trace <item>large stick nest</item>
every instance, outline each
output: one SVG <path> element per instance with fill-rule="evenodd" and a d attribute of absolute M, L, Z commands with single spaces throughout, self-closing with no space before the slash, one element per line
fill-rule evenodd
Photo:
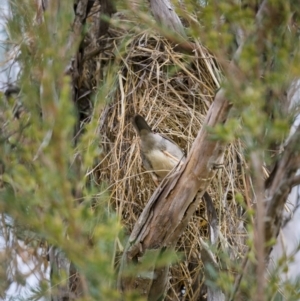
<path fill-rule="evenodd" d="M 111 28 L 108 35 L 102 42 L 106 43 L 105 52 L 85 64 L 86 83 L 99 83 L 99 65 L 102 69 L 100 78 L 105 84 L 108 67 L 112 62 L 115 69 L 115 89 L 111 93 L 113 100 L 104 107 L 99 116 L 99 130 L 102 141 L 103 154 L 98 169 L 100 174 L 99 181 L 107 184 L 111 204 L 117 213 L 129 235 L 147 202 L 156 188 L 150 175 L 143 169 L 139 151 L 139 141 L 129 120 L 137 113 L 144 116 L 154 131 L 164 133 L 176 142 L 188 153 L 195 138 L 203 123 L 209 107 L 219 86 L 220 72 L 215 60 L 203 46 L 199 45 L 199 50 L 193 57 L 174 51 L 174 46 L 157 34 L 149 31 L 144 31 L 137 34 Z M 242 153 L 242 145 L 238 142 L 228 146 L 225 151 L 224 165 L 218 172 L 208 190 L 218 214 L 221 237 L 220 247 L 228 252 L 231 258 L 236 260 L 244 251 L 244 240 L 245 234 L 240 207 L 235 198 L 236 193 L 244 194 L 246 181 Z M 200 256 L 201 243 L 199 238 L 208 239 L 208 226 L 204 203 L 201 203 L 178 242 L 177 247 L 184 255 L 184 260 L 171 268 L 168 295 L 167 300 L 201 300 L 200 284 L 203 280 L 203 266 Z M 180 297 L 182 287 L 186 288 L 185 297 Z"/>

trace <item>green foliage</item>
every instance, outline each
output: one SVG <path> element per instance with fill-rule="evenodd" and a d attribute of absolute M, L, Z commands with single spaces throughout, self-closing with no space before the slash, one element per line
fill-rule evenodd
<path fill-rule="evenodd" d="M 12 98 L 7 103 L 2 93 L 0 103 L 5 121 L 5 138 L 1 140 L 0 151 L 5 167 L 3 178 L 4 186 L 1 190 L 0 209 L 11 217 L 15 226 L 30 231 L 38 242 L 37 249 L 43 240 L 64 252 L 65 256 L 73 262 L 85 279 L 88 293 L 95 300 L 107 300 L 108 295 L 115 301 L 118 297 L 113 284 L 115 279 L 113 262 L 117 247 L 116 240 L 120 233 L 121 227 L 116 215 L 111 212 L 107 193 L 99 194 L 99 187 L 97 183 L 88 183 L 88 175 L 101 150 L 99 146 L 100 137 L 96 133 L 98 119 L 95 115 L 85 129 L 78 144 L 74 147 L 74 130 L 77 114 L 71 99 L 71 79 L 63 73 L 70 62 L 75 49 L 67 47 L 73 16 L 68 1 L 61 2 L 60 11 L 53 17 L 53 12 L 45 13 L 45 23 L 39 26 L 33 22 L 34 16 L 33 1 L 27 1 L 21 5 L 11 0 L 12 16 L 8 23 L 8 30 L 12 44 L 19 49 L 18 61 L 21 68 L 19 83 L 21 87 L 23 113 L 18 121 L 13 115 L 15 103 Z M 49 285 L 42 281 L 39 290 L 33 292 L 33 301 L 45 294 L 49 295 Z M 104 88 L 95 101 L 95 110 L 99 110 L 104 103 L 101 96 L 107 92 Z M 68 275 L 62 272 L 55 281 L 60 285 L 68 281 Z M 28 232 L 19 231 L 19 239 L 26 240 Z M 79 200 L 75 198 L 74 191 L 83 191 Z M 106 82 L 108 90 L 112 84 Z M 96 202 L 98 208 L 92 209 Z"/>
<path fill-rule="evenodd" d="M 21 89 L 23 111 L 19 119 L 14 118 L 15 101 L 0 94 L 1 123 L 4 120 L 0 140 L 1 160 L 5 166 L 0 193 L 0 210 L 12 220 L 13 227 L 27 231 L 16 231 L 18 238 L 26 241 L 30 232 L 35 239 L 28 244 L 38 249 L 45 240 L 63 252 L 76 266 L 86 285 L 87 300 L 118 300 L 120 296 L 115 287 L 115 258 L 122 248 L 123 236 L 119 219 L 110 207 L 106 183 L 91 182 L 93 166 L 102 152 L 100 145 L 101 138 L 97 132 L 98 114 L 105 103 L 113 97 L 116 80 L 114 65 L 107 69 L 106 76 L 95 97 L 93 113 L 78 142 L 74 143 L 74 128 L 78 117 L 75 106 L 70 100 L 72 95 L 70 78 L 64 72 L 77 49 L 80 41 L 69 47 L 70 25 L 74 17 L 69 1 L 60 1 L 61 8 L 55 14 L 51 11 L 45 12 L 45 22 L 39 25 L 34 22 L 35 8 L 32 1 L 26 0 L 20 6 L 18 1 L 11 1 L 12 18 L 7 21 L 8 35 L 12 46 L 16 49 L 21 70 L 18 79 Z M 177 7 L 179 14 L 185 18 L 190 12 L 200 23 L 192 22 L 188 32 L 192 38 L 199 38 L 206 47 L 224 61 L 230 60 L 237 47 L 234 43 L 235 37 L 234 26 L 241 28 L 247 38 L 238 60 L 242 79 L 238 84 L 229 73 L 227 80 L 223 83 L 228 97 L 234 108 L 228 122 L 209 130 L 212 138 L 228 143 L 241 139 L 248 153 L 259 149 L 265 156 L 266 163 L 272 162 L 272 158 L 267 152 L 273 144 L 280 144 L 287 136 L 293 116 L 288 116 L 280 103 L 282 90 L 287 88 L 292 79 L 300 77 L 300 64 L 299 44 L 288 25 L 291 14 L 300 12 L 298 7 L 290 6 L 298 12 L 291 11 L 289 3 L 274 0 L 271 5 L 280 6 L 279 23 L 267 23 L 263 38 L 256 34 L 258 28 L 254 21 L 255 12 L 250 6 L 243 8 L 235 1 L 207 1 L 207 5 L 201 6 L 198 1 L 186 1 L 186 12 Z M 234 289 L 234 276 L 243 273 L 241 256 L 232 260 L 229 248 L 220 251 L 220 260 L 225 269 L 217 273 L 211 266 L 206 267 L 215 280 L 207 283 L 222 289 L 226 296 L 231 296 Z M 265 288 L 266 300 L 279 300 L 279 286 L 286 300 L 299 300 L 299 283 L 282 282 L 279 277 L 280 271 L 286 271 L 287 265 L 292 259 L 284 257 L 270 274 L 269 285 Z M 142 273 L 153 265 L 153 258 L 159 257 L 159 266 L 175 261 L 174 253 L 154 254 L 148 253 L 141 267 L 132 269 L 127 273 Z M 253 212 L 247 208 L 248 230 L 249 262 L 255 262 L 254 237 Z M 241 280 L 241 289 L 252 301 L 255 290 L 255 270 Z M 39 288 L 33 292 L 32 301 L 49 294 L 49 289 L 45 281 L 41 281 Z M 60 285 L 67 281 L 67 274 L 62 273 L 54 276 L 54 282 Z M 125 300 L 143 300 L 140 296 L 130 293 Z M 239 195 L 235 198 L 241 204 L 245 201 Z M 6 280 L 6 273 L 0 273 L 1 280 Z M 116 1 L 118 5 L 123 6 L 122 1 Z M 174 66 L 172 73 L 180 67 Z"/>

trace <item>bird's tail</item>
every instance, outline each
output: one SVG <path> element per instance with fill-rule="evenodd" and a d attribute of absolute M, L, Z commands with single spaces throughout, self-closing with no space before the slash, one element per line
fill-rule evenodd
<path fill-rule="evenodd" d="M 135 128 L 139 134 L 140 135 L 142 131 L 149 132 L 151 132 L 151 129 L 143 117 L 139 115 L 135 115 L 132 120 L 132 122 Z"/>

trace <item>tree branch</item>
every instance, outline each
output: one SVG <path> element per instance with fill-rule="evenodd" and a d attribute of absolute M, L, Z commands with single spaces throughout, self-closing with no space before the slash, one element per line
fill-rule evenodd
<path fill-rule="evenodd" d="M 164 26 L 170 30 L 177 33 L 183 37 L 186 37 L 185 31 L 180 19 L 176 13 L 173 7 L 173 6 L 169 0 L 149 0 L 150 4 L 150 7 L 155 19 L 156 19 L 159 24 L 159 25 Z"/>
<path fill-rule="evenodd" d="M 298 144 L 300 137 L 300 125 L 289 140 L 289 141 L 284 151 L 281 159 L 280 159 L 274 172 L 273 180 L 268 191 L 265 228 L 265 233 L 266 243 L 277 237 L 281 227 L 283 215 L 282 215 L 285 203 L 292 187 L 300 183 L 300 176 L 295 176 L 296 173 L 300 165 L 300 152 Z M 267 258 L 268 258 L 273 246 L 267 243 L 265 249 Z"/>
<path fill-rule="evenodd" d="M 223 153 L 223 147 L 218 141 L 212 140 L 207 130 L 219 123 L 224 123 L 227 117 L 230 108 L 230 104 L 225 97 L 223 90 L 219 90 L 213 103 L 210 108 L 203 126 L 200 130 L 185 164 L 181 167 L 180 171 L 175 171 L 159 186 L 146 206 L 133 230 L 123 256 L 119 277 L 119 286 L 123 291 L 137 288 L 142 296 L 147 296 L 149 291 L 152 297 L 150 300 L 156 300 L 163 294 L 166 281 L 162 281 L 163 287 L 156 288 L 153 284 L 153 279 L 146 279 L 140 276 L 135 278 L 124 277 L 124 273 L 130 264 L 141 261 L 147 250 L 159 250 L 165 248 L 173 248 L 199 203 L 194 199 L 198 191 L 200 196 L 203 195 L 215 174 L 215 166 L 219 164 Z M 161 270 L 161 275 L 166 275 L 166 270 Z M 148 292 L 145 288 L 149 288 Z"/>

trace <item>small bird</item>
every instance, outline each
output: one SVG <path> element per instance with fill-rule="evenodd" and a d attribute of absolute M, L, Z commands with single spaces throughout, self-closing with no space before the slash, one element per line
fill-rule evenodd
<path fill-rule="evenodd" d="M 181 149 L 175 142 L 161 134 L 153 133 L 151 129 L 143 117 L 139 115 L 135 115 L 132 121 L 133 125 L 137 132 L 141 140 L 140 143 L 140 152 L 143 164 L 146 170 L 153 171 L 156 176 L 157 177 L 153 177 L 155 183 L 158 184 L 157 179 L 162 180 L 179 162 L 183 162 L 185 159 L 184 153 Z"/>

